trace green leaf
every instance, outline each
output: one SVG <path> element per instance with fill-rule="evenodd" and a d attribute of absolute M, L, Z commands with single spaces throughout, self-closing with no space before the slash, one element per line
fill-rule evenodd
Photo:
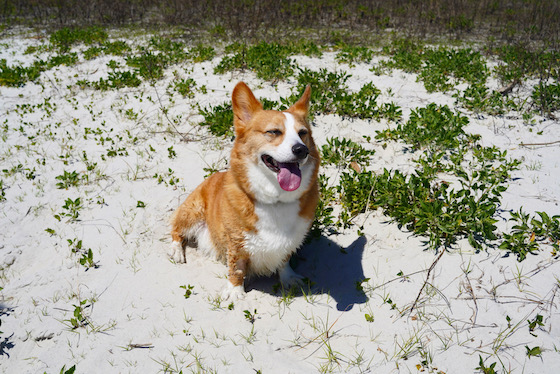
<path fill-rule="evenodd" d="M 541 356 L 542 352 L 541 348 L 537 346 L 532 348 L 530 348 L 527 346 L 525 346 L 527 355 L 530 358 L 536 356 Z"/>

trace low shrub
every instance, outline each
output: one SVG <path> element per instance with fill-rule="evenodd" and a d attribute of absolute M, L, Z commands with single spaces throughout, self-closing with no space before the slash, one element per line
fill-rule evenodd
<path fill-rule="evenodd" d="M 234 135 L 233 126 L 233 115 L 231 103 L 227 102 L 226 103 L 212 107 L 204 108 L 199 108 L 199 112 L 204 118 L 203 122 L 200 125 L 208 128 L 211 133 L 217 136 L 225 136 L 230 137 Z"/>
<path fill-rule="evenodd" d="M 230 45 L 226 52 L 234 52 L 234 54 L 225 56 L 214 69 L 215 74 L 223 74 L 229 71 L 242 70 L 250 70 L 255 72 L 258 77 L 264 80 L 273 81 L 282 80 L 293 75 L 295 67 L 294 63 L 288 57 L 291 51 L 289 47 L 276 43 L 271 43 L 261 42 L 250 47 L 244 44 L 238 44 Z"/>

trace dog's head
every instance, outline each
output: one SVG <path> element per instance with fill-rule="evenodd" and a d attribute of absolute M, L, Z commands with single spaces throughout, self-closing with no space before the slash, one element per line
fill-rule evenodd
<path fill-rule="evenodd" d="M 263 202 L 292 201 L 298 198 L 315 182 L 319 163 L 319 156 L 312 137 L 311 128 L 307 120 L 311 90 L 308 86 L 300 99 L 285 111 L 263 110 L 262 106 L 245 83 L 239 82 L 233 91 L 232 98 L 236 139 L 232 153 L 231 168 L 240 171 L 245 177 L 250 190 L 258 200 Z"/>

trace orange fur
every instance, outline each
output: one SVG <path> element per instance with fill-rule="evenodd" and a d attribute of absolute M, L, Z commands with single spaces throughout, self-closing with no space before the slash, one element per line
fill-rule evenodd
<path fill-rule="evenodd" d="M 218 258 L 226 261 L 228 268 L 228 278 L 232 286 L 242 286 L 245 276 L 252 273 L 251 254 L 246 247 L 247 235 L 258 235 L 257 225 L 259 218 L 255 206 L 260 203 L 251 181 L 249 167 L 259 164 L 259 152 L 266 147 L 273 149 L 282 143 L 283 137 L 269 131 L 276 129 L 282 130 L 287 117 L 281 112 L 264 110 L 249 88 L 241 81 L 236 86 L 232 94 L 232 98 L 236 139 L 231 154 L 230 170 L 212 175 L 196 188 L 179 207 L 173 216 L 171 221 L 173 241 L 181 243 L 193 236 L 193 232 L 199 229 L 208 231 L 211 244 Z M 294 128 L 301 133 L 300 139 L 309 149 L 309 162 L 314 163 L 310 180 L 305 190 L 296 192 L 299 202 L 299 216 L 303 218 L 309 227 L 319 198 L 318 191 L 317 175 L 319 164 L 319 155 L 311 135 L 311 129 L 306 119 L 310 95 L 309 86 L 300 99 L 286 112 L 291 114 L 295 120 Z M 290 259 L 288 255 L 283 264 L 278 264 L 278 269 Z"/>

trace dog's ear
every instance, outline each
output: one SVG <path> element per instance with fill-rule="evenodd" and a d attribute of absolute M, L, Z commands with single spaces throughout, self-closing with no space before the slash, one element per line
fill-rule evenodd
<path fill-rule="evenodd" d="M 300 115 L 304 117 L 308 116 L 309 110 L 309 103 L 311 95 L 311 88 L 308 84 L 304 92 L 298 101 L 291 106 L 287 111 L 292 112 Z"/>
<path fill-rule="evenodd" d="M 256 98 L 248 86 L 243 82 L 239 82 L 235 87 L 232 94 L 232 104 L 234 116 L 234 122 L 236 129 L 243 127 L 248 124 L 253 116 L 257 111 L 262 110 L 262 105 Z"/>

